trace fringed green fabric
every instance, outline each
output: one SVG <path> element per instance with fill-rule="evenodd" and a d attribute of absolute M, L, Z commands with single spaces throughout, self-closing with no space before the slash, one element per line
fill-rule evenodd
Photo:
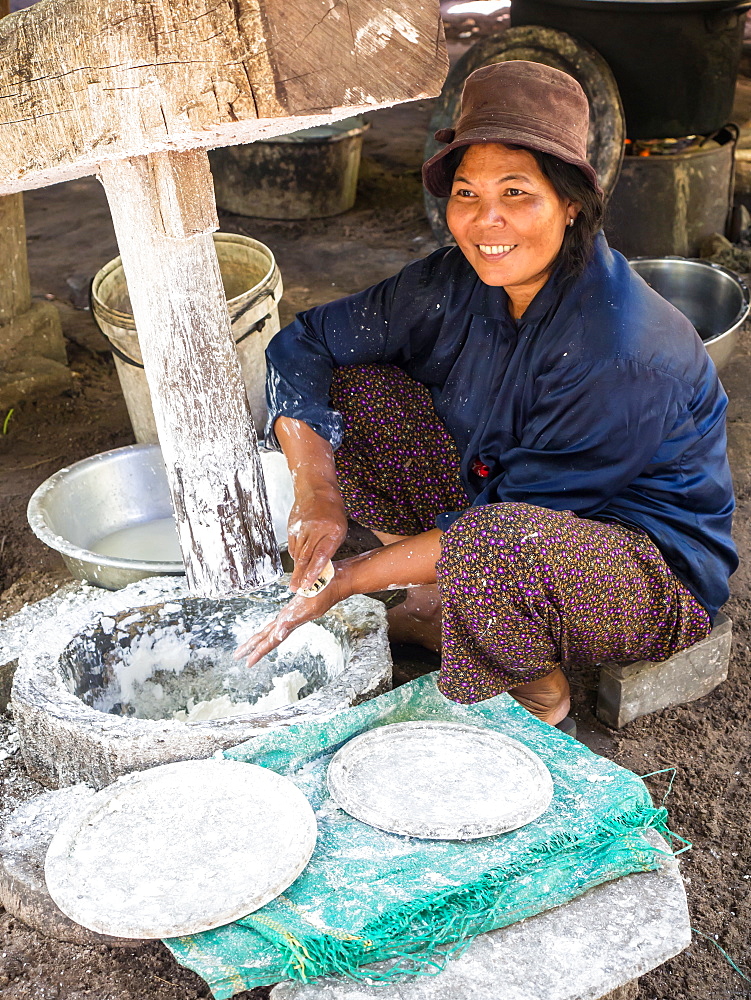
<path fill-rule="evenodd" d="M 304 723 L 268 732 L 226 753 L 233 758 L 267 766 L 289 776 L 305 792 L 316 812 L 320 835 L 308 868 L 282 896 L 235 923 L 200 935 L 165 942 L 180 962 L 204 976 L 217 1000 L 226 1000 L 237 992 L 287 979 L 306 981 L 322 975 L 341 975 L 374 983 L 439 972 L 447 960 L 479 935 L 563 904 L 595 886 L 619 877 L 660 867 L 660 852 L 644 836 L 649 828 L 668 835 L 666 809 L 654 807 L 643 783 L 634 775 L 532 717 L 507 695 L 468 707 L 447 701 L 437 690 L 433 674 L 322 721 Z M 546 762 L 554 781 L 554 796 L 550 808 L 540 819 L 517 831 L 472 842 L 427 841 L 387 834 L 359 822 L 332 805 L 324 778 L 330 757 L 342 743 L 366 729 L 411 719 L 445 720 L 495 729 L 526 744 Z"/>

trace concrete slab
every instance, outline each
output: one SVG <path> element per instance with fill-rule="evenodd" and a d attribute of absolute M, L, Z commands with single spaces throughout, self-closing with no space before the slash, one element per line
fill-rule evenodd
<path fill-rule="evenodd" d="M 676 859 L 667 854 L 659 871 L 633 875 L 599 886 L 564 906 L 478 937 L 461 956 L 450 961 L 438 976 L 423 976 L 384 987 L 335 979 L 320 979 L 308 984 L 282 983 L 271 989 L 271 1000 L 471 1000 L 631 1000 L 636 994 L 633 981 L 689 946 L 691 935 L 685 892 Z M 648 834 L 654 845 L 668 851 L 667 843 L 655 833 Z"/>
<path fill-rule="evenodd" d="M 601 671 L 598 693 L 597 715 L 600 720 L 612 728 L 620 729 L 629 722 L 644 715 L 689 702 L 705 696 L 727 678 L 729 660 L 732 641 L 732 621 L 720 611 L 716 618 L 714 628 L 707 638 L 660 663 L 644 660 L 629 664 L 615 663 L 604 664 Z"/>

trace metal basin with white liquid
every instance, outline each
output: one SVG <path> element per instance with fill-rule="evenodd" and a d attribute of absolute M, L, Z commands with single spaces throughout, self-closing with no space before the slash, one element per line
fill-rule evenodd
<path fill-rule="evenodd" d="M 32 496 L 28 506 L 29 525 L 40 540 L 60 553 L 73 577 L 113 590 L 147 577 L 184 573 L 165 470 L 159 445 L 140 444 L 123 447 L 92 456 L 61 470 L 41 484 Z M 277 542 L 286 546 L 288 516 L 293 500 L 292 480 L 282 453 L 259 449 Z"/>

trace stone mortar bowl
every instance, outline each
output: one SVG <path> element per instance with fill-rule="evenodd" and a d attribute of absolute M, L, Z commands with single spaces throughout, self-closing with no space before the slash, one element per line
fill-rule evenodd
<path fill-rule="evenodd" d="M 268 620 L 291 595 L 282 582 L 243 597 L 216 601 L 190 597 L 181 578 L 151 578 L 110 593 L 83 585 L 60 601 L 55 611 L 26 632 L 12 688 L 11 702 L 28 774 L 49 788 L 64 787 L 81 782 L 102 789 L 123 774 L 174 761 L 203 758 L 254 737 L 272 727 L 281 727 L 357 704 L 390 688 L 392 667 L 383 604 L 363 596 L 351 597 L 314 623 L 302 627 L 251 671 L 231 658 L 234 647 Z M 252 703 L 274 688 L 274 679 L 296 670 L 305 676 L 298 700 L 275 709 L 207 721 L 177 721 L 172 714 L 194 703 L 227 695 L 233 702 Z"/>

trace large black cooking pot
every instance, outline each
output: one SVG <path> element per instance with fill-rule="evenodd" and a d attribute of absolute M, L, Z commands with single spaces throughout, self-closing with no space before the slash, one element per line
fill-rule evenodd
<path fill-rule="evenodd" d="M 602 55 L 614 74 L 623 104 L 628 138 L 648 139 L 710 134 L 725 125 L 730 118 L 741 51 L 746 10 L 751 6 L 751 0 L 511 0 L 511 25 L 537 25 L 558 29 L 588 42 Z"/>

